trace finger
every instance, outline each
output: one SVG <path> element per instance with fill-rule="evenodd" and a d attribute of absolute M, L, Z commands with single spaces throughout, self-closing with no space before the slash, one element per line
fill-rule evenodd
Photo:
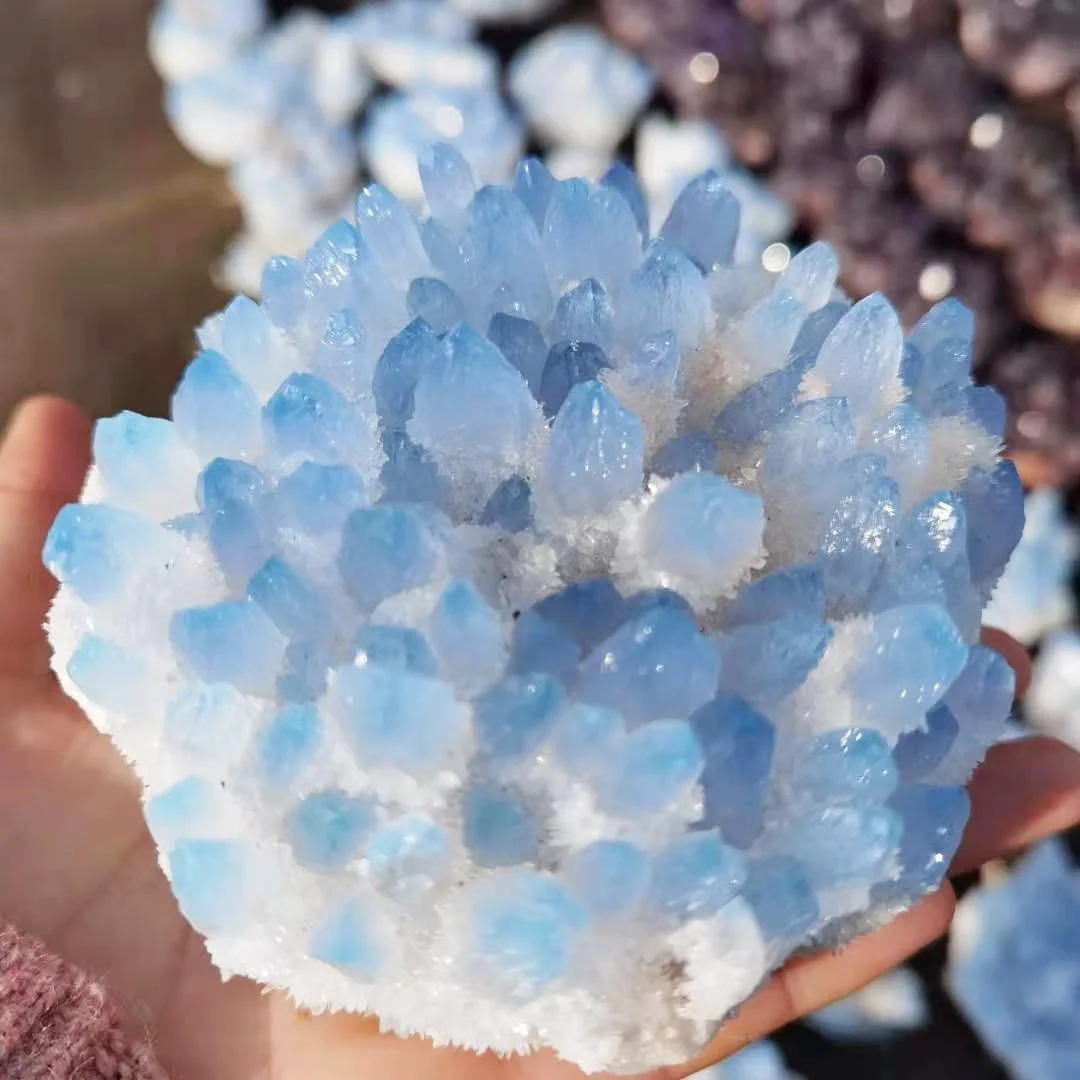
<path fill-rule="evenodd" d="M 1076 825 L 1080 820 L 1080 755 L 1059 741 L 1046 737 L 1031 737 L 995 745 L 976 772 L 970 785 L 972 812 L 963 840 L 952 865 L 954 874 L 969 871 L 989 860 L 1015 852 L 1038 840 Z"/>
<path fill-rule="evenodd" d="M 40 643 L 40 629 L 57 584 L 41 564 L 41 550 L 48 530 L 60 507 L 78 497 L 89 463 L 90 422 L 75 406 L 55 397 L 32 397 L 17 408 L 0 443 L 0 598 L 0 665 L 11 659 L 14 653 Z"/>
<path fill-rule="evenodd" d="M 783 968 L 725 1024 L 698 1058 L 684 1066 L 656 1074 L 656 1080 L 678 1080 L 727 1057 L 794 1020 L 850 995 L 891 969 L 946 932 L 955 909 L 955 895 L 947 882 L 918 905 L 879 930 L 855 939 L 841 950 L 791 962 Z"/>
<path fill-rule="evenodd" d="M 1021 697 L 1026 693 L 1031 677 L 1031 662 L 1028 650 L 1004 631 L 993 628 L 983 628 L 981 639 L 983 644 L 999 653 L 1013 669 L 1016 677 L 1016 696 Z"/>

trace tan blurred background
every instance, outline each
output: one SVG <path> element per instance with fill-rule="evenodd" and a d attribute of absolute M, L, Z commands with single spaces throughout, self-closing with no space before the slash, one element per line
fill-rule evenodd
<path fill-rule="evenodd" d="M 161 87 L 146 58 L 146 27 L 153 0 L 0 0 L 0 423 L 20 397 L 43 389 L 71 397 L 97 416 L 128 407 L 158 413 L 167 407 L 169 389 L 192 351 L 192 327 L 222 301 L 208 280 L 207 269 L 237 223 L 223 183 L 216 173 L 197 164 L 173 139 L 162 116 Z"/>

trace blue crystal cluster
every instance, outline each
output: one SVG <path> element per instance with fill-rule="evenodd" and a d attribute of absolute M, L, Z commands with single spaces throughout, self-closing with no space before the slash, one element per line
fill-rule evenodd
<path fill-rule="evenodd" d="M 1005 723 L 1014 693 L 1010 668 L 978 642 L 980 613 L 1023 529 L 1023 499 L 1013 466 L 998 460 L 1001 399 L 970 382 L 971 316 L 947 300 L 906 336 L 882 296 L 852 304 L 835 289 L 836 258 L 820 244 L 802 251 L 780 274 L 733 264 L 741 207 L 715 171 L 691 179 L 654 236 L 634 173 L 616 166 L 598 183 L 556 179 L 534 158 L 519 163 L 511 186 L 481 186 L 462 154 L 438 143 L 418 163 L 430 214 L 421 218 L 376 184 L 299 259 L 276 257 L 265 266 L 261 304 L 241 297 L 200 329 L 201 349 L 176 388 L 169 421 L 124 414 L 98 424 L 87 493 L 57 516 L 43 558 L 63 585 L 49 624 L 63 684 L 135 764 L 146 786 L 147 817 L 180 905 L 222 969 L 288 989 L 302 1005 L 377 1011 L 387 1027 L 502 1052 L 548 1046 L 587 1069 L 639 1070 L 682 1059 L 794 949 L 841 940 L 903 909 L 938 884 L 966 824 L 966 777 Z"/>
<path fill-rule="evenodd" d="M 1015 1080 L 1072 1080 L 1080 1070 L 1080 1032 L 1075 1021 L 1080 1004 L 1080 875 L 1064 843 L 1050 840 L 1029 853 L 1007 878 L 970 892 L 961 903 L 950 944 L 950 962 L 947 979 L 953 997 L 988 1049 L 1001 1060 Z"/>

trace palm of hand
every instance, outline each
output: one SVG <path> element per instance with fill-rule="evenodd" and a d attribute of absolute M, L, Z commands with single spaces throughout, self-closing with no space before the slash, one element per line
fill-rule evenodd
<path fill-rule="evenodd" d="M 136 781 L 123 761 L 59 689 L 48 668 L 48 648 L 40 629 L 54 585 L 39 565 L 41 542 L 59 506 L 77 496 L 87 464 L 88 424 L 70 405 L 42 398 L 20 409 L 0 451 L 0 716 L 0 914 L 68 959 L 105 978 L 135 1034 L 148 1037 L 163 1064 L 175 1077 L 202 1080 L 278 1077 L 393 1075 L 406 1080 L 574 1080 L 582 1074 L 547 1055 L 501 1061 L 378 1034 L 377 1021 L 354 1017 L 311 1018 L 295 1011 L 281 995 L 263 993 L 243 979 L 222 986 L 197 937 L 178 912 L 143 824 Z M 855 942 L 843 952 L 789 965 L 723 1029 L 695 1067 L 718 1058 L 795 1017 L 856 989 L 944 931 L 951 916 L 953 897 L 948 885 L 884 930 Z M 974 786 L 975 816 L 958 860 L 967 866 L 1080 819 L 1080 759 L 1045 739 L 995 750 Z M 662 1073 L 672 1080 L 692 1070 L 690 1066 Z"/>

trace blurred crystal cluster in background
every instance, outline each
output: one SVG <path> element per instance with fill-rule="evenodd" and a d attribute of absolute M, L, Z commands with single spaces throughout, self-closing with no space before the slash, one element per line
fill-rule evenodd
<path fill-rule="evenodd" d="M 584 175 L 599 179 L 621 151 L 635 150 L 657 225 L 684 183 L 707 167 L 726 171 L 744 204 L 743 258 L 752 259 L 788 234 L 792 219 L 781 201 L 733 163 L 725 140 L 711 124 L 674 121 L 662 112 L 647 116 L 635 141 L 632 130 L 654 96 L 654 79 L 643 62 L 613 42 L 593 21 L 551 26 L 545 19 L 558 4 L 552 0 L 375 0 L 328 14 L 301 5 L 276 18 L 263 0 L 162 0 L 150 29 L 151 56 L 167 85 L 166 109 L 179 139 L 197 156 L 224 169 L 244 215 L 244 230 L 227 255 L 221 273 L 225 285 L 256 294 L 263 261 L 274 254 L 299 255 L 340 214 L 364 179 L 374 178 L 400 198 L 419 204 L 423 198 L 415 163 L 417 150 L 437 139 L 448 141 L 468 160 L 481 183 L 505 181 L 526 145 L 543 152 L 556 176 Z M 774 262 L 789 257 L 785 248 L 771 256 Z"/>
<path fill-rule="evenodd" d="M 957 910 L 950 941 L 948 984 L 955 1000 L 992 1053 L 1001 1060 L 1014 1080 L 1072 1080 L 1080 1074 L 1080 1024 L 1076 1023 L 1080 993 L 1080 872 L 1067 845 L 1059 840 L 1046 841 L 1024 857 L 1012 871 L 986 875 L 985 883 L 965 896 Z"/>
<path fill-rule="evenodd" d="M 1011 437 L 1025 475 L 1036 483 L 1074 480 L 1080 471 L 1080 368 L 1075 341 L 1080 332 L 1080 92 L 1076 88 L 1080 6 L 1048 0 L 602 0 L 607 23 L 618 38 L 650 60 L 662 86 L 685 112 L 714 118 L 725 128 L 739 159 L 766 175 L 777 190 L 790 198 L 804 226 L 839 250 L 846 288 L 859 295 L 880 288 L 912 319 L 952 291 L 977 311 L 983 374 L 1009 395 L 1014 410 Z"/>

